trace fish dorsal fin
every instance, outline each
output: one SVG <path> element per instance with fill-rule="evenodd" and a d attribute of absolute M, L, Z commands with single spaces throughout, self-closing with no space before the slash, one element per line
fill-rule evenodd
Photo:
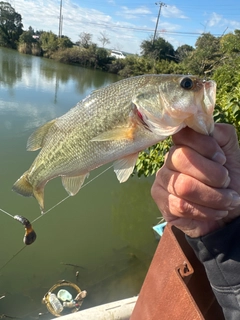
<path fill-rule="evenodd" d="M 51 121 L 38 128 L 35 132 L 32 133 L 28 139 L 27 146 L 27 150 L 30 151 L 34 151 L 39 149 L 42 148 L 44 140 L 45 137 L 50 127 L 54 124 L 56 120 L 55 119 Z"/>
<path fill-rule="evenodd" d="M 112 130 L 104 132 L 97 136 L 90 140 L 93 141 L 104 141 L 123 140 L 133 140 L 134 135 L 135 127 L 131 126 L 127 127 L 122 127 L 116 128 Z"/>
<path fill-rule="evenodd" d="M 114 162 L 113 167 L 114 165 L 114 172 L 115 172 L 120 183 L 125 182 L 129 177 L 132 173 L 134 169 L 136 162 L 138 158 L 138 153 L 136 153 L 118 160 Z"/>
<path fill-rule="evenodd" d="M 63 176 L 61 177 L 63 186 L 70 196 L 74 196 L 80 189 L 83 184 L 85 179 L 88 175 L 88 173 L 83 175 L 73 177 Z"/>

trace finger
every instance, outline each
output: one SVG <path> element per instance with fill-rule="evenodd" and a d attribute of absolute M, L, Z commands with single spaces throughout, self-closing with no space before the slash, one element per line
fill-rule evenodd
<path fill-rule="evenodd" d="M 217 162 L 223 165 L 226 161 L 226 158 L 223 151 L 218 143 L 214 137 L 203 135 L 187 127 L 172 136 L 175 145 L 184 145 L 189 147 L 196 151 L 203 156 L 207 158 Z"/>
<path fill-rule="evenodd" d="M 209 221 L 209 220 L 213 221 L 221 219 L 229 215 L 227 210 L 216 209 L 196 204 L 178 197 L 172 194 L 170 194 L 163 188 L 159 187 L 156 195 L 156 189 L 152 187 L 152 196 L 163 216 L 166 221 L 170 222 L 175 224 L 175 220 L 183 218 L 187 220 L 187 219 L 191 219 L 199 221 Z M 161 194 L 161 196 L 158 195 Z"/>
<path fill-rule="evenodd" d="M 240 194 L 240 152 L 238 140 L 236 130 L 232 125 L 224 124 L 218 124 L 215 129 L 213 135 L 216 140 L 223 150 L 227 158 L 227 160 L 224 166 L 226 167 L 229 172 L 229 175 L 231 179 L 231 184 L 230 182 L 229 187 L 235 190 Z"/>
<path fill-rule="evenodd" d="M 234 150 L 238 150 L 240 148 L 239 147 L 236 130 L 234 126 L 228 124 L 224 124 L 220 123 L 219 124 L 215 124 L 215 128 L 213 133 L 213 137 L 219 145 L 220 147 L 224 149 L 224 153 L 228 153 L 229 150 L 231 154 Z"/>
<path fill-rule="evenodd" d="M 218 188 L 212 188 L 192 177 L 181 173 L 172 171 L 168 169 L 163 168 L 158 172 L 153 186 L 160 187 L 166 190 L 170 194 L 174 195 L 187 201 L 193 202 L 196 204 L 220 210 L 228 210 L 232 209 L 239 204 L 237 200 L 239 195 L 234 191 L 230 189 Z"/>
<path fill-rule="evenodd" d="M 212 187 L 219 188 L 227 187 L 230 183 L 230 179 L 228 174 L 228 170 L 220 164 L 208 159 L 192 149 L 188 147 L 184 146 L 180 147 L 174 146 L 170 150 L 168 156 L 165 161 L 165 164 L 169 170 L 181 172 L 186 175 L 188 175 L 198 180 L 207 185 Z"/>

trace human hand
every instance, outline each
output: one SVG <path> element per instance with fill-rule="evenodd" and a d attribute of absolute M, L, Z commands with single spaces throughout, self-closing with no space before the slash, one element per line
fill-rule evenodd
<path fill-rule="evenodd" d="M 182 130 L 173 136 L 173 141 L 175 145 L 171 148 L 166 158 L 163 166 L 158 172 L 154 183 L 152 187 L 152 196 L 162 214 L 166 221 L 174 225 L 191 237 L 197 237 L 205 235 L 223 226 L 240 215 L 240 151 L 235 130 L 233 126 L 225 124 L 215 124 L 215 128 L 212 137 L 208 136 L 202 135 L 188 128 Z"/>

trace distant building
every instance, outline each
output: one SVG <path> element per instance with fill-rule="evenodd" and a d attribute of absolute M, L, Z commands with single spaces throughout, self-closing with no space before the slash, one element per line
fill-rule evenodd
<path fill-rule="evenodd" d="M 115 57 L 117 59 L 125 59 L 126 57 L 121 51 L 113 50 L 112 50 L 110 55 L 111 57 Z"/>

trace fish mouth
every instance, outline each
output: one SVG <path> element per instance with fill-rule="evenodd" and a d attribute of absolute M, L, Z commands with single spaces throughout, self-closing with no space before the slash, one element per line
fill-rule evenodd
<path fill-rule="evenodd" d="M 206 110 L 208 114 L 212 114 L 216 101 L 216 82 L 212 80 L 208 80 L 210 81 L 205 81 L 203 82 L 204 88 L 204 99 L 203 101 L 205 105 L 205 110 Z"/>
<path fill-rule="evenodd" d="M 214 129 L 214 126 L 213 113 L 216 101 L 216 85 L 215 81 L 211 80 L 207 81 L 202 81 L 203 91 L 201 95 L 197 97 L 195 103 L 198 109 L 197 114 L 194 114 L 185 120 L 185 124 L 189 127 L 198 132 L 205 135 L 211 135 Z"/>

